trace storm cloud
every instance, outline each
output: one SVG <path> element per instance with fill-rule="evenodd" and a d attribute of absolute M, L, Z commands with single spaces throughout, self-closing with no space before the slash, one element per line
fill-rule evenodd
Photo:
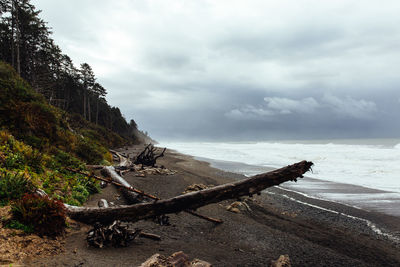
<path fill-rule="evenodd" d="M 35 0 L 33 4 L 43 11 L 42 16 L 53 29 L 55 42 L 78 64 L 86 62 L 92 66 L 101 84 L 108 89 L 109 103 L 119 107 L 127 119 L 134 118 L 141 129 L 146 130 L 157 139 L 236 140 L 335 138 L 399 137 L 400 125 L 397 117 L 400 112 L 400 77 L 398 70 L 400 63 L 400 15 L 400 2 L 396 1 L 328 1 L 307 0 L 297 1 L 194 1 L 172 0 L 140 1 L 73 0 L 69 1 Z"/>

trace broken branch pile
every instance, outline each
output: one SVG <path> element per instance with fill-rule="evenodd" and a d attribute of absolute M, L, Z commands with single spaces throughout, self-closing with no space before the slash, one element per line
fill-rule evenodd
<path fill-rule="evenodd" d="M 141 230 L 137 229 L 133 230 L 129 229 L 127 224 L 122 225 L 120 221 L 114 221 L 111 225 L 105 226 L 98 223 L 94 224 L 94 228 L 88 232 L 86 240 L 87 240 L 88 244 L 95 247 L 100 248 L 111 245 L 115 247 L 124 247 L 128 246 L 130 242 L 131 242 L 140 234 Z"/>
<path fill-rule="evenodd" d="M 130 170 L 135 172 L 135 174 L 134 175 L 138 177 L 144 177 L 147 175 L 172 175 L 176 173 L 175 171 L 170 170 L 166 168 L 160 167 L 161 168 L 155 167 L 140 167 L 137 165 L 133 165 L 133 169 L 131 168 Z"/>
<path fill-rule="evenodd" d="M 144 232 L 139 229 L 130 229 L 130 225 L 127 223 L 123 223 L 119 221 L 115 221 L 109 225 L 101 225 L 100 223 L 96 223 L 91 230 L 87 233 L 87 237 L 86 239 L 89 245 L 94 247 L 101 248 L 105 246 L 124 247 L 128 246 L 136 237 L 146 238 L 158 241 L 162 238 L 158 235 Z"/>

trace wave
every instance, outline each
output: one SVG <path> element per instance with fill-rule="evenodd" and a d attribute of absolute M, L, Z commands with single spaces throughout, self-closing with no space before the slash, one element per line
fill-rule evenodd
<path fill-rule="evenodd" d="M 258 142 L 256 143 L 165 143 L 166 146 L 185 154 L 217 160 L 245 163 L 245 164 L 268 167 L 279 168 L 302 160 L 306 160 L 314 162 L 313 173 L 307 173 L 309 177 L 340 183 L 347 183 L 377 189 L 394 192 L 400 192 L 400 159 L 400 143 L 393 147 L 377 145 L 342 144 L 327 143 L 323 144 L 297 143 Z"/>

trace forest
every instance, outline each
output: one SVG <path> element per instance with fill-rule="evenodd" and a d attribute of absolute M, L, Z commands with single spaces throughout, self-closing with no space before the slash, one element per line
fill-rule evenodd
<path fill-rule="evenodd" d="M 99 83 L 91 66 L 87 63 L 83 63 L 76 67 L 71 58 L 62 51 L 52 38 L 52 32 L 47 23 L 40 18 L 40 10 L 37 10 L 30 0 L 0 0 L 0 60 L 9 63 L 23 79 L 27 81 L 37 93 L 42 94 L 50 105 L 60 108 L 70 113 L 75 113 L 81 115 L 83 119 L 111 130 L 128 139 L 135 141 L 146 136 L 137 129 L 137 124 L 133 119 L 128 123 L 123 116 L 119 108 L 110 106 L 106 101 L 107 90 Z"/>

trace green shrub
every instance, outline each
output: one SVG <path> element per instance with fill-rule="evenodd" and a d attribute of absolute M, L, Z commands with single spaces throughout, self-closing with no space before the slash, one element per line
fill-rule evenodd
<path fill-rule="evenodd" d="M 11 200 L 15 200 L 21 198 L 25 193 L 29 193 L 33 192 L 34 188 L 32 184 L 24 175 L 20 174 L 15 174 L 5 171 L 0 171 L 0 204 L 5 205 Z"/>
<path fill-rule="evenodd" d="M 67 200 L 66 203 L 73 206 L 80 206 L 81 204 L 80 202 L 75 199 L 71 198 Z"/>
<path fill-rule="evenodd" d="M 98 164 L 102 159 L 103 161 L 103 153 L 104 148 L 96 145 L 86 139 L 83 139 L 79 141 L 76 152 L 79 157 L 85 161 L 90 164 Z"/>
<path fill-rule="evenodd" d="M 93 194 L 101 192 L 100 191 L 100 185 L 99 181 L 84 175 L 79 175 L 77 179 L 77 183 L 81 186 L 83 186 L 89 194 Z"/>
<path fill-rule="evenodd" d="M 85 186 L 81 185 L 76 185 L 78 186 L 74 186 L 72 193 L 72 197 L 76 200 L 82 204 L 86 201 L 89 196 L 89 193 Z"/>
<path fill-rule="evenodd" d="M 32 194 L 25 194 L 21 199 L 12 204 L 12 211 L 13 219 L 25 225 L 30 226 L 34 229 L 35 232 L 41 235 L 54 236 L 63 233 L 66 225 L 66 210 L 62 202 L 57 200 L 53 200 L 46 196 L 45 197 Z"/>
<path fill-rule="evenodd" d="M 39 148 L 43 147 L 46 142 L 45 140 L 40 138 L 33 135 L 25 135 L 20 137 L 25 141 L 26 144 L 31 146 L 35 148 Z"/>
<path fill-rule="evenodd" d="M 9 169 L 21 169 L 21 168 L 24 164 L 23 165 L 24 161 L 23 158 L 19 153 L 15 153 L 11 154 L 11 152 L 5 160 L 4 165 L 4 166 Z"/>
<path fill-rule="evenodd" d="M 10 221 L 6 223 L 5 227 L 8 228 L 20 230 L 22 230 L 26 233 L 33 233 L 34 231 L 33 226 L 31 225 L 27 225 L 23 224 L 18 221 L 14 220 L 10 220 Z"/>
<path fill-rule="evenodd" d="M 67 166 L 71 168 L 77 169 L 81 169 L 82 167 L 82 162 L 77 159 L 70 154 L 61 150 L 58 150 L 55 154 L 54 158 L 56 166 L 54 166 L 54 170 L 56 168 L 61 169 L 61 167 L 63 167 Z"/>
<path fill-rule="evenodd" d="M 27 155 L 25 155 L 25 164 L 32 168 L 33 171 L 39 174 L 43 172 L 43 164 L 44 166 L 43 154 L 37 150 L 32 150 L 32 151 L 29 156 Z"/>

